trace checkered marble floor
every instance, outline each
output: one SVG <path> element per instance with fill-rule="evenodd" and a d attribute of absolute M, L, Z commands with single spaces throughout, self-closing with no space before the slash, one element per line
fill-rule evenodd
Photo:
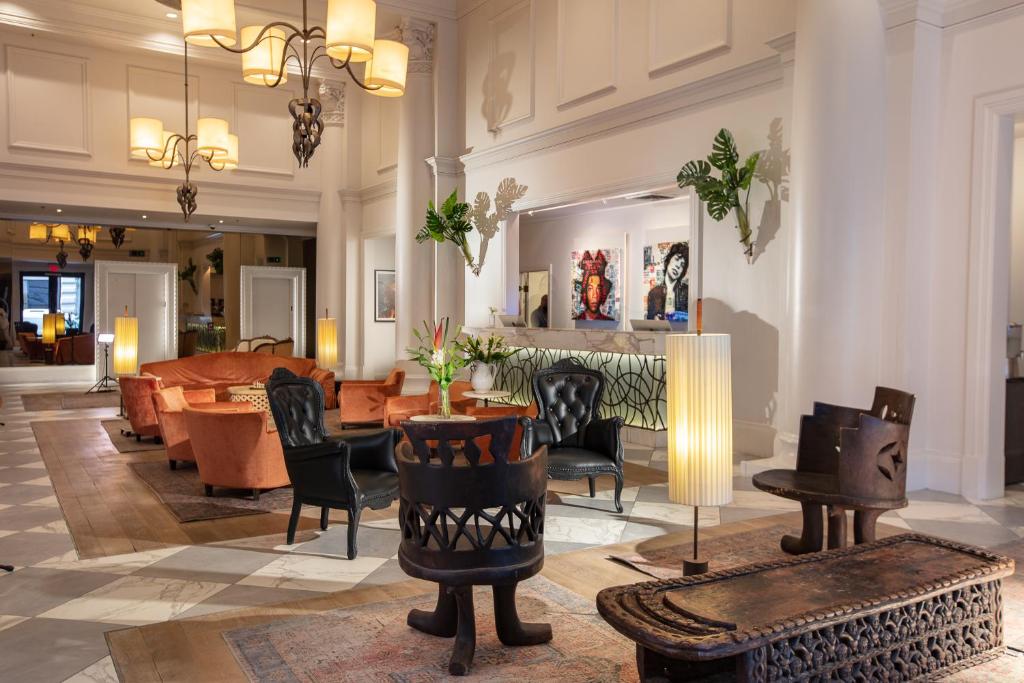
<path fill-rule="evenodd" d="M 0 576 L 0 651 L 3 655 L 3 678 L 14 681 L 117 681 L 102 633 L 109 630 L 309 597 L 363 585 L 405 580 L 395 555 L 399 536 L 396 519 L 362 522 L 359 534 L 360 556 L 354 561 L 345 560 L 345 525 L 337 525 L 293 545 L 283 545 L 281 534 L 210 545 L 183 546 L 119 556 L 79 561 L 30 427 L 31 421 L 111 416 L 113 409 L 25 412 L 20 396 L 26 393 L 83 390 L 79 387 L 1 387 L 0 430 L 0 562 L 16 565 L 14 574 Z M 548 554 L 687 530 L 693 509 L 668 502 L 667 484 L 627 487 L 623 493 L 624 513 L 613 513 L 610 490 L 599 492 L 596 499 L 558 492 L 558 482 L 551 482 L 546 520 L 545 543 Z M 958 496 L 928 491 L 913 492 L 910 507 L 881 517 L 888 524 L 984 546 L 994 546 L 1024 536 L 1024 487 L 1013 487 L 1001 499 L 974 504 Z M 709 526 L 800 509 L 796 504 L 754 490 L 748 477 L 736 476 L 733 504 L 701 511 L 700 524 Z M 665 451 L 631 447 L 625 452 L 629 462 L 667 470 Z"/>

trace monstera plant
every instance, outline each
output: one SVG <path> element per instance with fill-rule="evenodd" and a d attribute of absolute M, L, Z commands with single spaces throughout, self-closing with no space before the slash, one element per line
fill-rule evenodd
<path fill-rule="evenodd" d="M 429 201 L 425 224 L 414 237 L 419 244 L 431 238 L 438 243 L 448 241 L 459 247 L 469 267 L 474 267 L 474 259 L 467 242 L 467 236 L 473 229 L 473 223 L 469 220 L 470 204 L 463 202 L 459 202 L 456 189 L 451 194 L 442 205 L 439 210 L 435 208 L 433 201 Z"/>
<path fill-rule="evenodd" d="M 735 211 L 740 240 L 749 262 L 753 254 L 753 244 L 749 216 L 749 195 L 760 156 L 759 152 L 752 153 L 739 165 L 740 158 L 734 138 L 730 131 L 722 128 L 714 138 L 711 154 L 704 160 L 695 160 L 687 162 L 678 173 L 677 180 L 679 187 L 693 187 L 697 195 L 705 204 L 709 215 L 716 221 L 723 221 L 731 211 Z M 713 169 L 720 172 L 720 177 L 713 176 Z"/>

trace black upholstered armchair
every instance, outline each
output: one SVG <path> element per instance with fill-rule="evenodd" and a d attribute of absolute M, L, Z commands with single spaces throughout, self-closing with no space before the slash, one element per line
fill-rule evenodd
<path fill-rule="evenodd" d="M 293 486 L 293 505 L 287 533 L 287 544 L 293 543 L 302 504 L 321 506 L 321 529 L 327 529 L 329 509 L 345 509 L 348 514 L 348 559 L 354 559 L 357 554 L 357 536 L 360 513 L 363 508 L 380 509 L 388 507 L 398 496 L 398 472 L 394 448 L 401 438 L 400 430 L 386 429 L 374 433 L 348 436 L 328 436 L 324 424 L 324 394 L 320 384 L 309 378 L 296 376 L 285 368 L 277 368 L 267 383 L 268 398 L 282 444 L 287 470 Z"/>
<path fill-rule="evenodd" d="M 600 405 L 605 379 L 602 373 L 584 367 L 574 360 L 566 358 L 535 374 L 532 381 L 534 394 L 539 414 L 537 418 L 520 418 L 523 429 L 522 456 L 527 457 L 541 446 L 548 446 L 548 476 L 553 479 L 568 480 L 588 479 L 590 496 L 596 496 L 595 478 L 606 473 L 615 476 L 614 504 L 617 512 L 622 512 L 621 495 L 623 484 L 623 447 L 620 433 L 624 420 L 620 417 L 600 418 Z"/>

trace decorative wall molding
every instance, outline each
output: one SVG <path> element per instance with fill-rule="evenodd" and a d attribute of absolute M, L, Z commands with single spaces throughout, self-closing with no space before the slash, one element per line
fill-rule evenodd
<path fill-rule="evenodd" d="M 535 20 L 532 0 L 523 0 L 491 18 L 489 22 L 490 52 L 490 59 L 486 84 L 488 103 L 484 103 L 491 111 L 486 115 L 489 132 L 496 133 L 514 124 L 532 119 L 535 112 L 535 88 L 536 84 L 535 67 Z M 506 98 L 506 94 L 498 91 L 501 86 L 508 86 L 507 79 L 501 78 L 502 68 L 500 61 L 500 36 L 503 24 L 508 25 L 517 14 L 525 11 L 528 15 L 528 38 L 525 42 L 525 47 L 528 52 L 528 66 L 529 80 L 527 105 L 522 113 L 501 112 L 499 108 L 501 102 Z"/>
<path fill-rule="evenodd" d="M 398 150 L 397 145 L 400 110 L 400 102 L 396 99 L 375 97 L 374 101 L 378 109 L 378 138 L 377 151 L 378 155 L 377 168 L 378 175 L 385 174 L 397 168 L 397 156 Z"/>
<path fill-rule="evenodd" d="M 240 336 L 244 339 L 253 337 L 264 332 L 253 330 L 253 308 L 256 304 L 253 294 L 253 282 L 257 279 L 283 279 L 292 281 L 291 324 L 294 334 L 294 353 L 301 355 L 305 353 L 306 339 L 305 313 L 306 307 L 305 268 L 262 266 L 241 266 L 240 271 L 241 284 L 240 291 Z"/>
<path fill-rule="evenodd" d="M 616 90 L 619 55 L 619 0 L 559 0 L 557 11 L 557 54 L 556 75 L 558 98 L 557 109 L 562 110 L 610 94 Z M 589 14 L 595 13 L 601 4 L 610 5 L 610 37 L 606 48 L 605 37 L 586 36 L 601 45 L 601 49 L 584 51 L 570 49 L 566 27 L 579 29 L 580 18 L 570 18 L 571 8 L 569 4 L 583 2 L 584 11 Z M 569 85 L 575 80 L 572 73 L 566 73 L 570 66 L 569 62 L 574 56 L 583 60 L 585 71 L 597 67 L 595 54 L 609 58 L 607 77 L 585 91 L 573 92 Z"/>
<path fill-rule="evenodd" d="M 91 111 L 87 60 L 76 56 L 11 45 L 6 45 L 7 94 L 8 108 L 7 114 L 8 148 L 40 152 L 50 152 L 82 156 L 92 156 L 91 141 Z M 74 111 L 75 102 L 71 92 L 58 92 L 56 78 L 46 100 L 23 92 L 19 80 L 29 68 L 39 69 L 47 64 L 56 67 L 65 67 L 69 72 L 67 76 L 74 77 L 77 71 L 78 84 L 68 85 L 79 92 L 78 111 Z M 49 136 L 76 128 L 69 119 L 77 116 L 80 144 L 59 144 L 48 140 Z M 32 131 L 23 129 L 19 122 L 22 117 L 18 114 L 26 114 L 42 128 L 38 137 Z M 65 117 L 60 126 L 47 125 L 46 118 L 57 113 Z M 62 103 L 60 107 L 53 107 L 53 99 Z"/>
<path fill-rule="evenodd" d="M 397 180 L 393 178 L 381 182 L 374 185 L 368 186 L 357 191 L 354 196 L 361 202 L 366 203 L 376 202 L 397 194 Z"/>
<path fill-rule="evenodd" d="M 167 129 L 180 134 L 184 134 L 184 113 L 182 101 L 184 94 L 181 71 L 173 71 L 132 64 L 127 64 L 127 103 L 128 109 L 127 122 L 136 117 L 151 117 L 160 118 Z M 156 111 L 156 106 L 139 101 L 151 93 L 144 93 L 145 88 L 154 86 L 160 79 L 166 79 L 174 90 L 167 95 L 169 110 Z M 192 121 L 202 116 L 199 97 L 200 89 L 200 77 L 194 73 L 189 76 L 189 95 L 188 110 L 192 116 Z M 125 126 L 124 155 L 134 167 L 147 164 L 146 160 L 132 158 L 130 151 L 130 128 Z"/>
<path fill-rule="evenodd" d="M 236 82 L 234 86 L 232 104 L 233 132 L 237 133 L 240 139 L 239 166 L 234 172 L 250 173 L 290 178 L 295 177 L 296 161 L 290 146 L 286 143 L 291 139 L 283 133 L 291 126 L 287 106 L 288 100 L 299 96 L 296 91 L 281 86 L 274 88 L 256 88 L 243 82 Z M 253 122 L 254 111 L 264 115 L 271 112 L 280 121 L 281 135 L 263 139 L 260 135 L 245 131 L 245 127 Z M 276 143 L 282 165 L 255 165 L 252 161 L 251 149 L 257 145 L 264 150 Z M 246 100 L 267 99 L 268 105 L 245 106 Z M 245 154 L 247 143 L 251 145 L 249 154 Z"/>
<path fill-rule="evenodd" d="M 454 177 L 462 175 L 464 171 L 463 165 L 458 157 L 443 157 L 435 156 L 430 157 L 425 160 L 434 173 L 435 178 L 443 176 Z"/>
<path fill-rule="evenodd" d="M 1018 0 L 879 0 L 886 28 L 893 28 L 915 21 L 929 24 L 938 28 L 947 28 L 1002 11 L 1013 9 L 1024 11 L 1024 5 Z"/>
<path fill-rule="evenodd" d="M 608 134 L 617 134 L 630 127 L 651 122 L 665 116 L 679 116 L 681 110 L 747 91 L 781 82 L 783 78 L 781 54 L 759 60 L 642 99 L 622 104 L 570 122 L 511 141 L 460 156 L 467 172 L 571 143 L 578 143 Z"/>
<path fill-rule="evenodd" d="M 716 18 L 720 26 L 702 36 L 705 42 L 696 43 L 688 38 L 681 40 L 673 33 L 672 46 L 683 44 L 683 51 L 667 57 L 660 55 L 661 43 L 658 39 L 660 28 L 666 28 L 665 22 L 659 17 L 658 9 L 662 0 L 648 0 L 648 73 L 650 78 L 656 78 L 722 54 L 731 48 L 732 40 L 732 30 L 733 4 L 732 0 L 710 0 L 719 7 L 720 13 Z M 698 14 L 697 10 L 687 9 L 694 15 Z"/>
<path fill-rule="evenodd" d="M 430 74 L 433 70 L 434 46 L 436 31 L 436 25 L 431 21 L 404 16 L 397 30 L 398 40 L 409 47 L 409 53 L 408 72 Z"/>

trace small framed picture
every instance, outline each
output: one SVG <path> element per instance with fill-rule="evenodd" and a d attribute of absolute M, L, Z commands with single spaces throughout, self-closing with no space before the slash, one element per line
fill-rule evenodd
<path fill-rule="evenodd" d="M 374 309 L 376 322 L 395 322 L 396 308 L 395 270 L 374 270 L 375 284 L 374 293 Z"/>

